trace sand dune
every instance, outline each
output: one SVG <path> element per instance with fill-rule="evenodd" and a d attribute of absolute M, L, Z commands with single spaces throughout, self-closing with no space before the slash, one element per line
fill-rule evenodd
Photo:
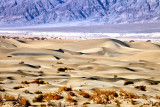
<path fill-rule="evenodd" d="M 56 107 L 61 101 L 61 106 L 73 106 L 77 107 L 84 106 L 95 107 L 108 106 L 115 107 L 119 105 L 123 107 L 134 106 L 160 106 L 160 100 L 155 96 L 160 96 L 160 76 L 160 45 L 155 43 L 143 42 L 123 42 L 118 40 L 112 39 L 79 40 L 44 40 L 46 41 L 38 40 L 31 40 L 21 39 L 17 40 L 13 39 L 0 39 L 0 88 L 4 88 L 5 92 L 0 89 L 0 94 L 4 95 L 5 94 L 11 95 L 15 97 L 22 96 L 26 98 L 30 101 L 32 105 L 38 106 L 42 104 L 47 104 L 52 102 Z M 71 97 L 76 100 L 75 102 L 69 101 L 69 102 L 65 99 L 70 91 L 62 92 L 57 93 L 65 98 L 58 100 L 53 100 L 50 102 L 44 101 L 41 103 L 37 102 L 33 102 L 33 99 L 38 96 L 35 91 L 39 90 L 43 93 L 57 92 L 58 88 L 64 86 L 70 86 L 73 88 L 71 92 L 75 93 L 77 95 Z M 84 91 L 93 95 L 92 91 L 96 88 L 104 90 L 114 90 L 119 95 L 115 98 L 111 98 L 109 102 L 96 102 L 93 97 L 88 98 L 84 98 L 77 92 Z M 127 92 L 132 92 L 142 97 L 133 98 L 129 97 L 125 98 L 119 94 L 121 93 L 125 94 L 119 90 L 123 89 Z M 146 92 L 134 87 L 143 85 L 146 86 Z M 0 106 L 13 106 L 13 104 L 9 102 L 3 102 Z M 44 84 L 33 84 L 34 80 L 40 81 L 40 80 L 44 81 Z M 124 85 L 125 81 L 130 81 L 134 84 Z M 22 88 L 17 89 L 14 87 L 22 85 Z M 23 81 L 28 81 L 28 84 L 22 84 Z M 25 93 L 25 89 L 26 90 L 30 91 Z M 118 104 L 117 99 L 119 102 Z"/>
<path fill-rule="evenodd" d="M 159 50 L 160 49 L 160 45 L 152 43 L 144 42 L 132 42 L 134 43 L 129 43 L 130 47 L 133 48 L 141 49 L 148 50 Z"/>

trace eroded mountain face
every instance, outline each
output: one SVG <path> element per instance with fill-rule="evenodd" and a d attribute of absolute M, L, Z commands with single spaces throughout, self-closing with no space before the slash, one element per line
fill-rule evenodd
<path fill-rule="evenodd" d="M 150 22 L 154 22 L 160 20 L 160 8 L 159 4 L 160 0 L 1 0 L 0 3 L 0 24 L 16 24 L 14 23 L 23 24 L 38 24 L 47 23 L 62 22 L 66 22 L 79 21 L 88 20 L 88 23 L 93 22 L 95 22 L 100 23 L 98 22 L 107 23 L 121 23 Z"/>

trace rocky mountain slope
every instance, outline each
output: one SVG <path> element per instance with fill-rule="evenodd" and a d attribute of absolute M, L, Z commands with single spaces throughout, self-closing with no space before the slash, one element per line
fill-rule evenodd
<path fill-rule="evenodd" d="M 29 25 L 46 23 L 69 22 L 82 21 L 86 20 L 88 24 L 93 22 L 94 23 L 99 23 L 103 24 L 108 23 L 114 24 L 112 23 L 131 23 L 142 22 L 140 23 L 149 22 L 155 22 L 160 20 L 160 0 L 0 0 L 0 25 L 8 25 L 6 24 L 15 25 Z"/>

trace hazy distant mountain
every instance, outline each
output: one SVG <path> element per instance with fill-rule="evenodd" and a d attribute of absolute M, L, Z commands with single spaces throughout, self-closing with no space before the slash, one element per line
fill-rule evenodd
<path fill-rule="evenodd" d="M 97 23 L 103 23 L 101 24 L 108 23 L 129 23 L 142 22 L 140 23 L 147 22 L 155 22 L 160 20 L 160 0 L 0 0 L 0 25 L 8 24 L 13 25 L 13 24 L 18 25 L 29 25 L 46 23 L 69 22 L 82 21 L 86 20 L 88 24 L 92 22 Z"/>

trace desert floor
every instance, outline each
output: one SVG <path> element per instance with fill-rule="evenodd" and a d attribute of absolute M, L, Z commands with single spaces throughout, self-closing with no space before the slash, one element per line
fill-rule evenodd
<path fill-rule="evenodd" d="M 160 106 L 160 43 L 138 42 L 123 42 L 118 40 L 112 39 L 79 40 L 27 40 L 22 38 L 18 40 L 14 39 L 0 39 L 0 106 L 5 107 L 32 105 L 33 106 L 59 106 L 92 107 L 99 107 L 103 106 L 116 107 L 116 106 L 129 107 L 135 106 L 137 107 Z"/>

